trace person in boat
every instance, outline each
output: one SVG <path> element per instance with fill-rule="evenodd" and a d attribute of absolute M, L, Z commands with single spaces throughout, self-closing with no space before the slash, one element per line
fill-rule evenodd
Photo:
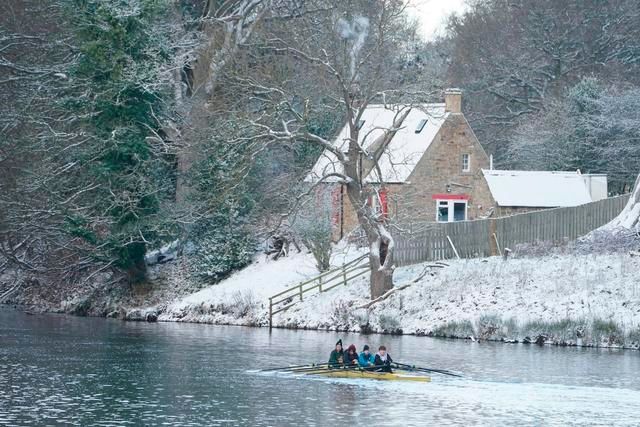
<path fill-rule="evenodd" d="M 376 371 L 383 372 L 392 372 L 391 368 L 391 364 L 393 361 L 390 355 L 388 354 L 385 345 L 380 345 L 378 352 L 375 356 L 374 361 L 374 366 L 376 367 Z"/>
<path fill-rule="evenodd" d="M 356 347 L 353 343 L 347 349 L 347 350 L 344 354 L 344 362 L 345 366 L 357 366 L 358 364 L 358 355 Z"/>
<path fill-rule="evenodd" d="M 358 360 L 359 365 L 364 368 L 367 368 L 373 366 L 375 362 L 375 356 L 370 352 L 370 348 L 368 345 L 364 345 L 363 350 L 359 355 Z"/>
<path fill-rule="evenodd" d="M 330 368 L 333 367 L 340 367 L 344 365 L 344 352 L 342 348 L 342 341 L 341 339 L 335 344 L 335 349 L 331 352 L 328 364 Z"/>

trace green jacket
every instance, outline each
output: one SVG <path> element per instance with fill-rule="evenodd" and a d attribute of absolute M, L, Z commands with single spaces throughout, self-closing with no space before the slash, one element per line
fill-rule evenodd
<path fill-rule="evenodd" d="M 329 366 L 342 366 L 344 363 L 344 351 L 339 352 L 335 349 L 331 352 L 330 357 L 328 362 Z"/>

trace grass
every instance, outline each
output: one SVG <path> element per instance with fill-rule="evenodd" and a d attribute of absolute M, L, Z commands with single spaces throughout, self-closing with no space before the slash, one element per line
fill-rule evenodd
<path fill-rule="evenodd" d="M 466 338 L 471 337 L 476 335 L 472 324 L 469 320 L 449 322 L 434 329 L 430 335 L 439 337 L 454 338 Z"/>
<path fill-rule="evenodd" d="M 518 335 L 525 336 L 535 339 L 543 335 L 546 341 L 559 345 L 568 345 L 603 346 L 607 347 L 614 346 L 632 346 L 633 342 L 640 342 L 640 327 L 625 334 L 622 326 L 611 320 L 606 320 L 597 318 L 592 320 L 580 319 L 567 319 L 549 322 L 539 321 L 528 322 L 521 328 Z"/>
<path fill-rule="evenodd" d="M 610 345 L 624 345 L 624 334 L 621 327 L 611 320 L 606 320 L 596 319 L 592 322 L 591 331 L 593 340 L 597 343 L 606 343 Z"/>
<path fill-rule="evenodd" d="M 640 348 L 640 326 L 629 329 L 625 328 L 611 320 L 595 319 L 589 321 L 585 319 L 562 319 L 558 321 L 530 321 L 520 326 L 512 317 L 504 319 L 495 314 L 483 314 L 474 324 L 469 320 L 448 322 L 435 328 L 430 332 L 430 336 L 450 338 L 463 338 L 474 337 L 482 340 L 499 341 L 532 342 L 543 342 L 558 345 L 576 345 L 600 347 L 617 347 Z"/>
<path fill-rule="evenodd" d="M 626 330 L 625 339 L 625 344 L 628 346 L 638 349 L 640 349 L 640 326 L 635 326 L 637 327 L 630 328 L 627 332 Z"/>

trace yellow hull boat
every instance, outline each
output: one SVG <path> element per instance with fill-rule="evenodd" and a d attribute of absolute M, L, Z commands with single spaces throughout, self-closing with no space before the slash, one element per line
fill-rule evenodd
<path fill-rule="evenodd" d="M 431 380 L 430 376 L 420 375 L 413 375 L 406 371 L 395 371 L 391 373 L 385 372 L 376 372 L 359 369 L 329 369 L 325 368 L 312 371 L 303 372 L 307 374 L 319 375 L 334 378 L 346 378 L 369 379 L 392 381 L 430 382 Z"/>

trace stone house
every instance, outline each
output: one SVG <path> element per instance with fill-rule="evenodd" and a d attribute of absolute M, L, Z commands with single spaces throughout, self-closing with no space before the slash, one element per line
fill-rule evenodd
<path fill-rule="evenodd" d="M 482 147 L 462 111 L 462 92 L 456 88 L 445 91 L 444 103 L 423 104 L 412 107 L 403 124 L 378 158 L 379 169 L 365 162 L 363 168 L 366 181 L 376 188 L 378 196 L 369 202 L 383 214 L 398 223 L 425 222 L 450 222 L 480 219 L 492 216 L 505 215 L 537 209 L 586 203 L 592 199 L 587 187 L 588 182 L 598 192 L 602 186 L 602 176 L 591 176 L 575 173 L 531 172 L 535 177 L 521 171 L 494 171 L 491 159 Z M 392 105 L 369 105 L 359 121 L 361 144 L 368 152 L 377 152 L 369 141 L 375 141 L 376 137 L 391 127 L 399 111 L 406 106 Z M 330 191 L 331 214 L 337 240 L 356 228 L 358 224 L 354 208 L 349 201 L 344 186 L 329 178 L 324 179 L 323 191 Z M 325 150 L 304 181 L 316 182 L 332 172 L 342 172 L 342 166 L 329 151 Z M 539 179 L 544 176 L 551 185 L 546 189 L 555 195 L 548 197 L 534 190 Z M 334 145 L 346 148 L 349 128 L 345 125 L 334 141 Z M 605 194 L 606 198 L 606 177 L 604 177 Z"/>

